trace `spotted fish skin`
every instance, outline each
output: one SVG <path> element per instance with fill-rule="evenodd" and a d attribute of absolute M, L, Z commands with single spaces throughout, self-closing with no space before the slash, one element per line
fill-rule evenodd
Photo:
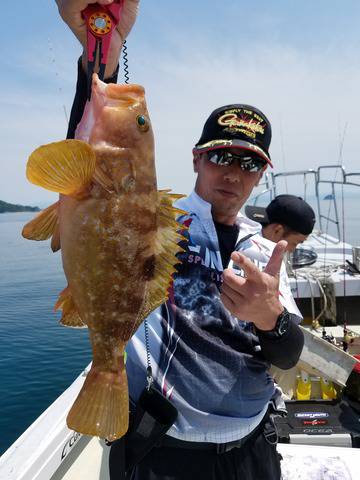
<path fill-rule="evenodd" d="M 92 99 L 78 128 L 76 138 L 86 141 L 92 146 L 96 154 L 96 164 L 110 181 L 107 190 L 97 184 L 93 185 L 88 198 L 80 200 L 67 196 L 60 199 L 60 236 L 64 270 L 81 317 L 86 325 L 98 333 L 116 332 L 116 336 L 127 342 L 135 327 L 134 323 L 143 301 L 147 282 L 154 273 L 153 263 L 154 259 L 153 248 L 157 231 L 157 192 L 154 156 L 154 138 L 146 107 L 143 87 L 135 85 L 106 85 L 95 79 L 92 94 Z M 83 124 L 89 125 L 89 116 L 93 121 L 93 127 L 89 131 L 88 138 L 83 138 Z M 138 118 L 145 118 L 146 128 L 138 125 Z M 99 349 L 103 343 L 99 341 Z"/>
<path fill-rule="evenodd" d="M 63 264 L 68 286 L 60 295 L 56 307 L 63 310 L 62 323 L 69 326 L 88 326 L 93 352 L 93 362 L 82 389 L 67 417 L 68 427 L 80 432 L 113 440 L 122 436 L 128 429 L 128 399 L 127 380 L 124 365 L 124 351 L 126 343 L 145 317 L 155 308 L 167 299 L 167 292 L 177 261 L 176 254 L 182 250 L 177 243 L 184 238 L 178 233 L 177 215 L 183 212 L 172 207 L 172 202 L 181 196 L 157 190 L 154 156 L 154 138 L 146 106 L 144 88 L 138 85 L 106 85 L 94 75 L 91 102 L 87 103 L 83 117 L 76 132 L 76 139 L 40 147 L 29 158 L 27 172 L 29 181 L 61 193 L 56 209 L 58 217 L 54 218 L 54 208 L 44 214 L 46 218 L 36 219 L 24 228 L 26 238 L 41 239 L 57 231 Z"/>

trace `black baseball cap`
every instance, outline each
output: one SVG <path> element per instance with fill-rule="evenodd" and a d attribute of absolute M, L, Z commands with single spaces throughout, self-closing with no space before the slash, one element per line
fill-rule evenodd
<path fill-rule="evenodd" d="M 237 148 L 251 152 L 262 159 L 268 164 L 272 166 L 270 155 L 268 151 L 271 140 L 271 126 L 269 121 L 263 113 L 256 108 L 249 105 L 241 104 L 234 104 L 221 107 L 213 111 L 206 121 L 201 136 L 193 150 L 201 153 L 217 149 L 230 148 Z"/>
<path fill-rule="evenodd" d="M 275 197 L 266 208 L 254 206 L 245 206 L 245 212 L 247 217 L 265 226 L 272 223 L 278 223 L 287 226 L 292 230 L 303 234 L 304 235 L 309 235 L 312 231 L 316 221 L 315 214 L 311 206 L 301 198 L 293 195 L 284 194 Z"/>

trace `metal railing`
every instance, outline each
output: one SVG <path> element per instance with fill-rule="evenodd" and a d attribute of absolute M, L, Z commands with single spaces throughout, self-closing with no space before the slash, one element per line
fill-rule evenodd
<path fill-rule="evenodd" d="M 266 187 L 252 198 L 252 202 L 255 206 L 260 198 L 267 194 L 270 196 L 270 201 L 274 199 L 279 193 L 278 182 L 280 178 L 286 178 L 292 176 L 302 176 L 304 189 L 303 197 L 305 201 L 307 200 L 309 181 L 309 177 L 313 185 L 314 193 L 316 198 L 318 214 L 318 222 L 321 231 L 324 231 L 323 224 L 323 220 L 333 223 L 336 227 L 337 231 L 337 238 L 340 242 L 340 226 L 337 200 L 336 195 L 335 185 L 355 186 L 360 187 L 360 172 L 356 172 L 346 173 L 344 165 L 322 165 L 316 169 L 312 169 L 293 171 L 274 173 L 265 173 L 263 177 L 263 181 L 259 183 L 259 187 Z M 320 196 L 320 185 L 327 184 L 331 186 L 331 193 L 327 200 L 333 201 L 334 212 L 334 216 L 330 217 L 330 207 L 327 215 L 323 214 L 321 207 Z M 325 178 L 325 171 L 334 170 L 333 178 Z M 335 178 L 340 174 L 340 179 Z M 352 180 L 357 177 L 358 181 Z"/>

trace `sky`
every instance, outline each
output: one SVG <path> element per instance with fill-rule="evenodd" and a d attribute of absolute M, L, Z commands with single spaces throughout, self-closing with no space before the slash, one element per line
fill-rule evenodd
<path fill-rule="evenodd" d="M 144 85 L 156 143 L 156 164 L 159 187 L 186 194 L 192 190 L 195 178 L 192 168 L 192 148 L 199 138 L 206 118 L 218 106 L 233 103 L 252 104 L 264 112 L 272 123 L 273 137 L 270 149 L 275 172 L 315 168 L 321 164 L 338 164 L 341 160 L 348 171 L 360 171 L 359 153 L 360 125 L 358 118 L 360 111 L 359 87 L 360 83 L 360 2 L 356 0 L 253 0 L 249 3 L 242 0 L 184 0 L 177 2 L 166 0 L 142 0 L 138 19 L 128 38 L 130 81 Z M 44 206 L 56 200 L 56 195 L 28 183 L 25 176 L 26 161 L 31 152 L 40 145 L 65 138 L 67 121 L 75 89 L 77 60 L 82 48 L 59 16 L 54 0 L 19 0 L 2 4 L 4 18 L 15 19 L 11 28 L 0 31 L 0 47 L 2 62 L 0 90 L 1 125 L 0 136 L 2 150 L 0 184 L 0 199 L 8 202 Z M 119 82 L 124 80 L 121 72 Z"/>

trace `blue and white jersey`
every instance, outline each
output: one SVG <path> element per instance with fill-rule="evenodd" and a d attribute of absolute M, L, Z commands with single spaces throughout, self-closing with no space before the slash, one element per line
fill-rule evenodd
<path fill-rule="evenodd" d="M 216 231 L 211 214 L 211 205 L 203 200 L 194 191 L 189 197 L 179 200 L 176 206 L 190 213 L 179 220 L 189 226 L 187 251 L 178 256 L 182 262 L 174 276 L 174 286 L 169 301 L 153 312 L 148 318 L 150 354 L 155 386 L 172 401 L 179 411 L 178 419 L 167 434 L 183 440 L 222 443 L 242 438 L 253 430 L 260 422 L 266 411 L 268 403 L 275 391 L 274 382 L 268 371 L 270 365 L 263 356 L 259 342 L 252 325 L 244 319 L 238 319 L 231 315 L 221 302 L 219 289 L 221 285 L 223 268 Z M 127 346 L 127 367 L 130 397 L 136 401 L 146 384 L 146 353 L 144 328 L 142 324 Z M 271 242 L 266 246 L 260 232 L 262 226 L 239 214 L 237 221 L 239 228 L 239 240 L 250 234 L 254 235 L 241 245 L 241 252 L 258 262 L 260 268 L 267 263 L 272 251 Z M 297 313 L 292 307 L 293 301 L 290 289 L 285 286 L 286 269 L 281 272 L 280 287 L 280 299 L 290 312 Z"/>

